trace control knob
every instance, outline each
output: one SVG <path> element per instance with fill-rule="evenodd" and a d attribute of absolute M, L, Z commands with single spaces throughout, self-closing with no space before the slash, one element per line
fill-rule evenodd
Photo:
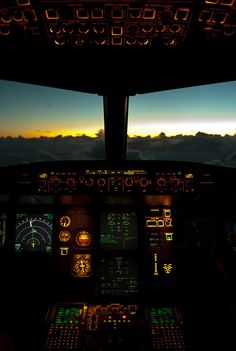
<path fill-rule="evenodd" d="M 103 178 L 99 178 L 97 181 L 98 186 L 102 187 L 105 186 L 106 182 L 107 181 Z"/>
<path fill-rule="evenodd" d="M 145 187 L 149 185 L 149 180 L 146 178 L 144 177 L 140 179 L 140 185 L 141 187 Z"/>

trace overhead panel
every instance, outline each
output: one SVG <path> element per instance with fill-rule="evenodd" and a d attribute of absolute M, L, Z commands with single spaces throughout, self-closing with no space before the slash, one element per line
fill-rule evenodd
<path fill-rule="evenodd" d="M 212 0 L 196 1 L 192 0 L 152 1 L 141 2 L 137 1 L 95 1 L 91 2 L 87 1 L 55 0 L 0 0 L 0 45 L 17 46 L 22 45 L 32 47 L 56 47 L 60 48 L 67 47 L 77 48 L 84 47 L 180 47 L 191 42 L 192 40 L 215 41 L 224 39 L 231 40 L 235 39 L 236 15 L 236 0 Z"/>

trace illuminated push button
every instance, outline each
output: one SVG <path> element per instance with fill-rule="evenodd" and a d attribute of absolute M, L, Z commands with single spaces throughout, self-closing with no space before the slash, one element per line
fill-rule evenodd
<path fill-rule="evenodd" d="M 122 37 L 112 37 L 112 45 L 117 46 L 121 46 L 123 44 L 123 40 Z"/>
<path fill-rule="evenodd" d="M 224 31 L 224 35 L 227 36 L 231 36 L 235 34 L 235 29 L 232 27 L 227 27 L 229 28 L 225 28 Z"/>
<path fill-rule="evenodd" d="M 161 24 L 157 24 L 155 28 L 155 32 L 164 32 L 165 30 L 165 25 Z"/>
<path fill-rule="evenodd" d="M 67 256 L 69 252 L 69 248 L 67 247 L 60 247 L 60 252 L 61 256 Z"/>
<path fill-rule="evenodd" d="M 0 26 L 0 35 L 4 36 L 8 36 L 10 33 L 10 29 L 5 27 L 3 27 L 1 28 Z"/>
<path fill-rule="evenodd" d="M 66 34 L 72 34 L 74 31 L 75 33 L 76 27 L 73 25 L 64 25 L 63 28 L 63 32 Z M 74 185 L 74 180 L 73 178 L 70 178 L 67 180 L 67 184 L 70 186 Z"/>
<path fill-rule="evenodd" d="M 95 19 L 103 19 L 104 15 L 103 9 L 101 8 L 96 8 L 92 9 L 92 18 Z"/>
<path fill-rule="evenodd" d="M 31 5 L 30 0 L 17 0 L 18 5 L 21 6 L 27 6 Z"/>
<path fill-rule="evenodd" d="M 179 24 L 173 24 L 170 28 L 170 32 L 175 33 L 176 33 L 180 32 L 181 28 Z"/>
<path fill-rule="evenodd" d="M 157 227 L 164 227 L 164 220 L 160 219 L 158 219 L 157 222 Z"/>
<path fill-rule="evenodd" d="M 3 23 L 7 23 L 7 24 L 12 22 L 12 17 L 8 15 L 2 15 L 0 18 Z"/>
<path fill-rule="evenodd" d="M 105 32 L 105 28 L 103 24 L 98 24 L 94 26 L 94 29 L 93 29 L 96 34 L 101 34 Z"/>
<path fill-rule="evenodd" d="M 86 23 L 81 23 L 78 28 L 79 33 L 84 34 L 90 33 L 89 32 L 89 28 Z"/>
<path fill-rule="evenodd" d="M 167 241 L 172 241 L 173 239 L 173 233 L 165 233 L 166 242 Z"/>
<path fill-rule="evenodd" d="M 84 38 L 80 37 L 79 37 L 77 38 L 76 38 L 74 42 L 75 46 L 81 46 L 85 44 L 85 42 Z"/>
<path fill-rule="evenodd" d="M 146 19 L 154 19 L 155 17 L 155 9 L 145 9 L 143 14 L 143 18 Z"/>
<path fill-rule="evenodd" d="M 85 9 L 81 8 L 83 9 L 78 9 L 76 10 L 76 14 L 78 19 L 89 19 L 89 14 L 87 9 Z"/>
<path fill-rule="evenodd" d="M 203 10 L 203 12 L 202 10 L 198 19 L 198 21 L 203 22 L 210 22 L 213 16 L 213 12 L 208 10 Z"/>
<path fill-rule="evenodd" d="M 119 26 L 113 26 L 111 32 L 112 35 L 118 35 L 116 36 L 120 35 L 119 36 L 123 34 L 123 27 Z"/>
<path fill-rule="evenodd" d="M 223 13 L 223 12 L 221 13 L 215 13 L 213 20 L 214 23 L 223 24 L 225 23 L 228 16 L 228 13 Z"/>
<path fill-rule="evenodd" d="M 21 11 L 18 11 L 14 12 L 14 13 L 12 17 L 14 21 L 19 22 L 23 21 L 24 19 L 23 12 Z"/>
<path fill-rule="evenodd" d="M 174 19 L 180 21 L 186 21 L 188 18 L 190 11 L 190 9 L 188 8 L 181 8 L 177 9 L 175 14 Z"/>
<path fill-rule="evenodd" d="M 120 19 L 124 18 L 125 13 L 123 9 L 117 8 L 115 8 L 111 10 L 111 18 L 114 19 Z"/>
<path fill-rule="evenodd" d="M 53 20 L 58 19 L 60 18 L 59 13 L 57 9 L 46 9 L 45 12 L 46 18 L 49 20 Z"/>
<path fill-rule="evenodd" d="M 140 18 L 142 14 L 141 10 L 137 9 L 131 9 L 129 12 L 129 14 L 130 18 L 135 19 L 136 19 Z"/>
<path fill-rule="evenodd" d="M 151 33 L 149 32 L 153 31 L 153 26 L 149 25 L 143 25 L 142 30 L 144 33 Z"/>
<path fill-rule="evenodd" d="M 61 25 L 55 24 L 57 25 L 54 25 L 50 26 L 49 31 L 51 34 L 56 35 L 60 34 L 62 32 L 62 28 Z M 55 185 L 57 185 L 60 183 L 58 182 L 60 181 L 57 180 L 53 181 L 54 186 Z"/>
<path fill-rule="evenodd" d="M 164 42 L 163 40 L 164 45 L 169 46 L 173 46 L 177 44 L 177 40 L 175 38 L 169 37 L 170 38 L 165 38 Z"/>
<path fill-rule="evenodd" d="M 149 44 L 150 44 L 150 39 L 148 38 L 139 38 L 138 40 L 138 44 L 141 46 L 145 46 Z"/>

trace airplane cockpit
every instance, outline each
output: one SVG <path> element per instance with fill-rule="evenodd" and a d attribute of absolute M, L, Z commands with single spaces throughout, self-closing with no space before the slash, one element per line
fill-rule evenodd
<path fill-rule="evenodd" d="M 129 139 L 127 130 L 130 116 L 129 102 L 132 97 L 150 93 L 202 85 L 236 81 L 235 56 L 236 0 L 152 0 L 148 1 L 0 0 L 0 77 L 2 81 L 17 82 L 98 95 L 103 100 L 104 156 L 94 160 L 85 156 L 80 159 L 57 159 L 2 164 L 8 157 L 4 144 L 8 139 L 11 154 L 15 138 L 0 136 L 0 351 L 117 351 L 133 349 L 137 351 L 182 351 L 219 350 L 231 351 L 235 349 L 234 329 L 236 320 L 235 276 L 236 270 L 236 167 L 232 164 L 197 162 L 187 148 L 189 159 L 181 160 L 165 157 L 168 146 L 164 134 L 161 146 L 164 156 L 158 159 L 137 159 L 128 156 Z M 225 140 L 234 159 L 235 134 Z M 208 148 L 217 149 L 218 145 L 206 142 L 201 150 L 202 155 Z M 0 121 L 5 129 L 5 110 L 0 107 Z M 28 123 L 39 117 L 35 110 Z M 178 148 L 178 143 L 173 139 L 171 148 Z M 33 138 L 28 144 L 28 149 L 33 148 Z M 149 147 L 143 142 L 142 149 Z"/>

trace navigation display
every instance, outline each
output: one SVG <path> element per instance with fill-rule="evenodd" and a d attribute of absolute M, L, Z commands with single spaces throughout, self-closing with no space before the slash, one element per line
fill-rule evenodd
<path fill-rule="evenodd" d="M 121 295 L 125 296 L 134 294 L 138 292 L 138 272 L 137 263 L 135 259 L 121 256 L 110 258 L 102 258 L 100 261 L 100 282 L 98 288 L 98 293 L 102 295 L 109 295 L 114 296 Z"/>
<path fill-rule="evenodd" d="M 101 232 L 100 239 L 101 249 L 110 250 L 133 250 L 137 248 L 137 216 L 135 212 L 123 210 L 104 210 L 101 216 Z"/>
<path fill-rule="evenodd" d="M 53 214 L 16 214 L 16 227 L 15 250 L 17 252 L 35 252 L 50 253 L 52 250 L 52 234 Z"/>

